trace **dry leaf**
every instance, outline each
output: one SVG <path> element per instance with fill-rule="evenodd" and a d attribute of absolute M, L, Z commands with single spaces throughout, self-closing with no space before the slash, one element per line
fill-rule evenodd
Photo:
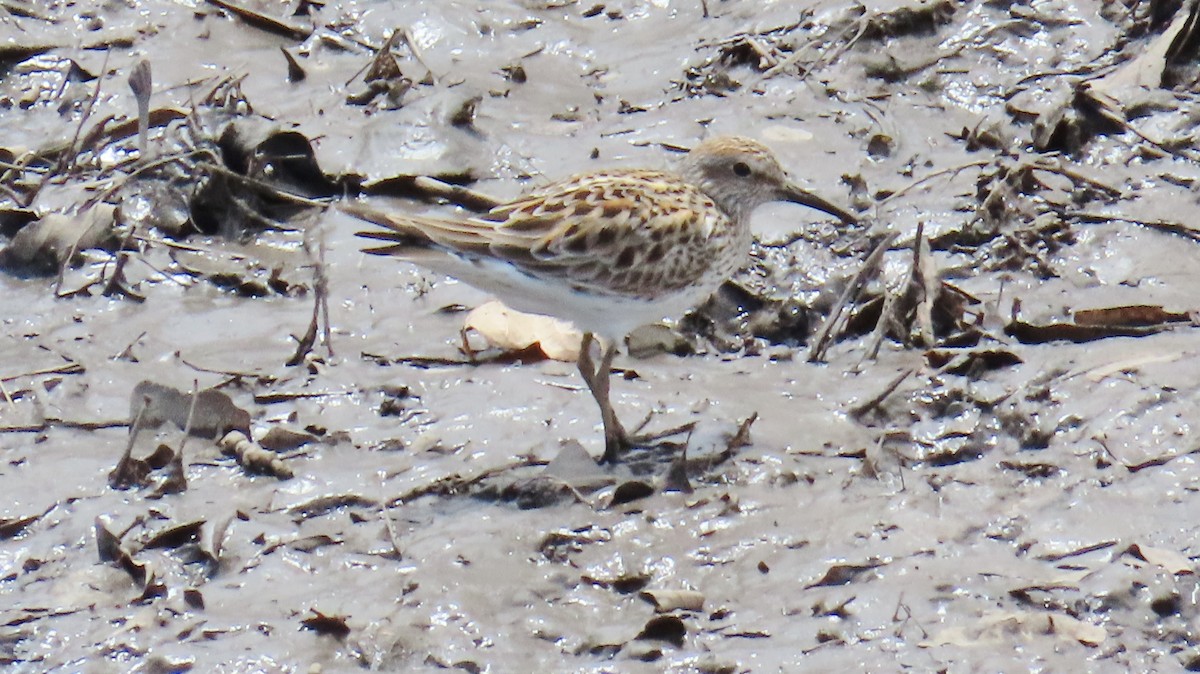
<path fill-rule="evenodd" d="M 1169 60 L 1169 53 L 1179 36 L 1195 29 L 1190 11 L 1185 10 L 1177 12 L 1170 26 L 1162 33 L 1148 44 L 1139 49 L 1136 56 L 1102 77 L 1088 82 L 1090 89 L 1115 99 L 1128 99 L 1134 91 L 1156 89 L 1162 86 L 1164 74 Z"/>
<path fill-rule="evenodd" d="M 1006 334 L 1025 344 L 1040 344 L 1055 341 L 1065 341 L 1081 343 L 1114 337 L 1138 337 L 1152 335 L 1167 329 L 1170 325 L 1132 326 L 1104 326 L 1082 325 L 1075 323 L 1052 322 L 1044 324 L 1032 324 L 1015 318 L 1003 328 Z"/>
<path fill-rule="evenodd" d="M 1145 326 L 1176 322 L 1189 322 L 1193 319 L 1188 312 L 1169 312 L 1159 305 L 1126 305 L 1124 306 L 1077 310 L 1073 312 L 1074 322 L 1079 325 L 1106 326 Z"/>
<path fill-rule="evenodd" d="M 682 619 L 676 616 L 663 615 L 650 619 L 635 639 L 640 640 L 665 641 L 671 643 L 677 647 L 682 647 L 687 633 L 686 626 Z"/>
<path fill-rule="evenodd" d="M 918 645 L 925 648 L 948 645 L 963 646 L 976 646 L 982 643 L 999 644 L 1011 642 L 1011 635 L 1018 635 L 1030 639 L 1039 635 L 1055 635 L 1076 641 L 1088 646 L 1098 646 L 1107 638 L 1107 631 L 1103 628 L 1065 615 L 1039 612 L 997 613 L 983 616 L 972 626 L 947 628 Z"/>
<path fill-rule="evenodd" d="M 327 615 L 315 609 L 309 609 L 312 615 L 302 620 L 300 625 L 304 628 L 322 634 L 332 636 L 338 639 L 343 639 L 350 634 L 351 630 L 347 623 L 347 616 Z"/>
<path fill-rule="evenodd" d="M 277 452 L 293 450 L 318 440 L 316 436 L 306 431 L 298 430 L 284 426 L 278 425 L 272 427 L 257 441 L 263 448 Z"/>
<path fill-rule="evenodd" d="M 654 605 L 656 611 L 662 613 L 680 609 L 692 611 L 702 611 L 706 597 L 700 592 L 689 590 L 647 590 L 640 593 L 638 596 Z"/>
<path fill-rule="evenodd" d="M 131 396 L 131 419 L 136 419 L 141 415 L 141 428 L 156 428 L 169 420 L 181 429 L 188 430 L 191 436 L 214 438 L 234 430 L 249 433 L 250 413 L 236 406 L 226 394 L 212 389 L 202 390 L 193 394 L 146 380 L 136 385 Z M 188 422 L 190 415 L 191 419 L 190 429 Z"/>
<path fill-rule="evenodd" d="M 497 301 L 490 301 L 467 313 L 464 324 L 464 331 L 474 330 L 483 336 L 491 345 L 507 351 L 522 351 L 536 344 L 549 359 L 575 363 L 578 359 L 582 336 L 570 323 L 549 317 L 515 311 Z"/>
<path fill-rule="evenodd" d="M 206 520 L 200 519 L 168 527 L 153 534 L 143 545 L 143 549 L 168 548 L 176 548 L 188 543 L 196 542 L 199 538 L 200 531 Z"/>
<path fill-rule="evenodd" d="M 4 540 L 15 537 L 25 531 L 27 526 L 40 519 L 43 515 L 33 515 L 33 516 L 14 518 L 0 518 L 0 540 Z"/>
<path fill-rule="evenodd" d="M 103 246 L 113 238 L 113 231 L 115 207 L 104 203 L 93 208 L 71 215 L 55 212 L 48 213 L 39 220 L 23 227 L 12 239 L 9 245 L 0 251 L 0 267 L 37 273 L 53 273 L 73 254 L 86 249 Z"/>
<path fill-rule="evenodd" d="M 863 564 L 836 563 L 831 565 L 824 576 L 815 582 L 806 586 L 806 588 L 844 585 L 856 581 L 860 575 L 865 572 L 886 565 L 885 561 L 878 559 L 872 559 Z"/>
<path fill-rule="evenodd" d="M 610 505 L 615 506 L 635 501 L 653 495 L 656 491 L 654 486 L 648 482 L 634 479 L 623 482 L 614 489 Z"/>
<path fill-rule="evenodd" d="M 1135 543 L 1129 547 L 1128 552 L 1140 558 L 1153 565 L 1161 567 L 1173 574 L 1194 574 L 1193 563 L 1183 555 L 1173 550 L 1151 547 Z"/>

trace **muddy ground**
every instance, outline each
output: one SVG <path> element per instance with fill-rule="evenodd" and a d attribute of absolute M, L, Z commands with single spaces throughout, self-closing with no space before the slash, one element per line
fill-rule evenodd
<path fill-rule="evenodd" d="M 1195 38 L 1186 7 L 1168 2 L 790 2 L 220 2 L 41 3 L 0 1 L 0 186 L 0 262 L 0 663 L 11 672 L 593 671 L 598 672 L 1175 671 L 1200 668 L 1197 427 L 1200 230 L 1195 229 Z M 845 228 L 796 206 L 765 207 L 754 220 L 759 240 L 746 272 L 702 310 L 618 358 L 613 397 L 623 417 L 659 428 L 695 422 L 694 433 L 616 469 L 592 467 L 603 446 L 596 407 L 570 363 L 499 349 L 472 333 L 473 356 L 461 350 L 464 312 L 488 300 L 484 292 L 358 251 L 355 222 L 320 205 L 362 195 L 381 207 L 452 213 L 417 176 L 431 176 L 502 198 L 573 172 L 614 165 L 667 166 L 700 137 L 739 132 L 768 142 L 800 183 L 863 214 L 862 226 Z M 251 439 L 219 445 L 214 436 L 240 427 Z"/>

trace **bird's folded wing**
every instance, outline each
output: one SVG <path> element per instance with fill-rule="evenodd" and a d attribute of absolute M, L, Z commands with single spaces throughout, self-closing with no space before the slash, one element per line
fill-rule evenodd
<path fill-rule="evenodd" d="M 549 185 L 528 196 L 495 208 L 486 214 L 461 220 L 385 213 L 355 204 L 341 207 L 348 214 L 380 226 L 382 230 L 358 232 L 361 237 L 390 243 L 364 252 L 403 256 L 409 250 L 435 247 L 470 258 L 503 260 L 530 276 L 559 280 L 589 291 L 633 295 L 646 285 L 684 287 L 704 270 L 703 247 L 712 224 L 703 222 L 703 217 L 712 217 L 715 208 L 699 190 L 683 189 L 678 181 L 651 171 L 592 173 Z"/>

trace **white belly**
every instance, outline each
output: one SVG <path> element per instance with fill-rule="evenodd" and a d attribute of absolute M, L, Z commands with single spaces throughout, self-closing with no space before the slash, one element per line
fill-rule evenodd
<path fill-rule="evenodd" d="M 436 272 L 454 277 L 494 296 L 512 308 L 524 312 L 551 316 L 572 322 L 578 329 L 618 341 L 639 326 L 679 316 L 699 304 L 715 291 L 717 283 L 701 287 L 691 287 L 648 300 L 614 295 L 600 295 L 579 291 L 564 283 L 541 279 L 522 273 L 507 263 L 494 260 L 471 261 L 448 254 L 435 262 L 422 258 L 420 263 Z"/>

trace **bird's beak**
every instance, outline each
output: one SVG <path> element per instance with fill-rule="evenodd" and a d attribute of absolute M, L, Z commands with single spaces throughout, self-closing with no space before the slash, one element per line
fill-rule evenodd
<path fill-rule="evenodd" d="M 780 199 L 799 204 L 818 210 L 836 217 L 846 224 L 854 224 L 858 222 L 857 216 L 844 209 L 833 204 L 818 196 L 800 188 L 792 183 L 788 182 L 781 187 L 779 197 Z"/>

